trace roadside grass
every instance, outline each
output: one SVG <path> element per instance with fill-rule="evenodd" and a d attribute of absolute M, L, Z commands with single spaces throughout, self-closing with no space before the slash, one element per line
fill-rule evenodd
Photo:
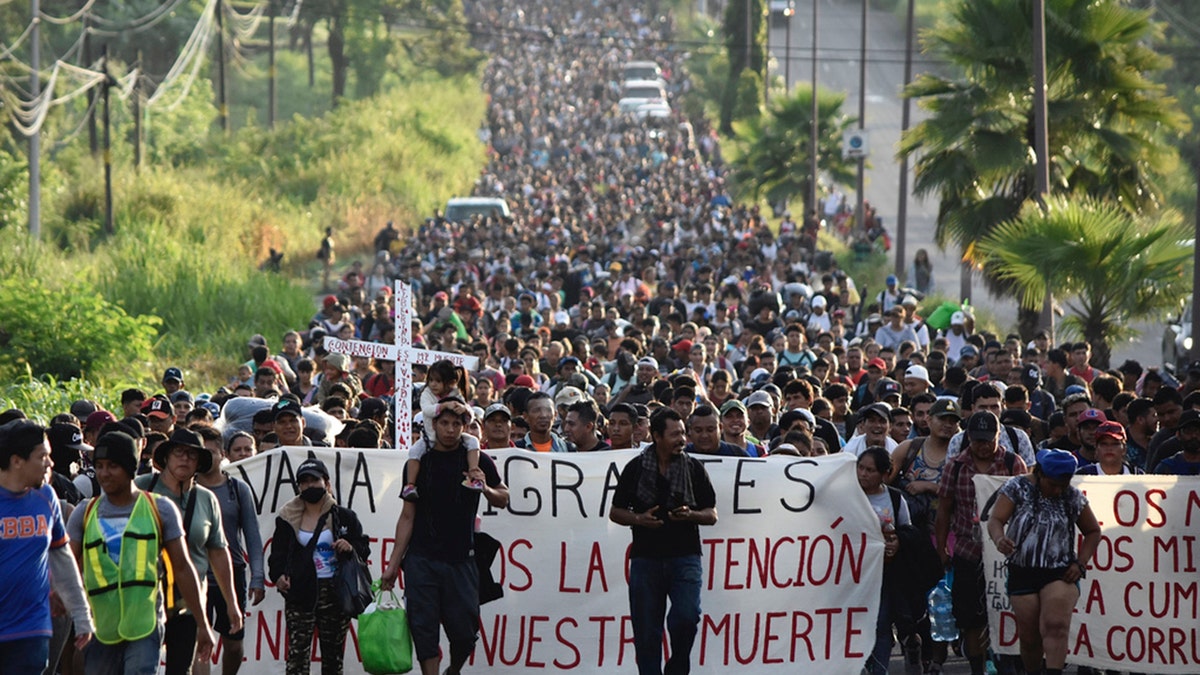
<path fill-rule="evenodd" d="M 285 330 L 307 328 L 317 287 L 312 261 L 325 227 L 333 227 L 341 261 L 370 248 L 375 233 L 390 219 L 404 233 L 452 196 L 469 193 L 486 159 L 476 135 L 486 107 L 477 77 L 410 81 L 370 99 L 346 102 L 320 118 L 291 118 L 272 131 L 250 125 L 225 138 L 218 134 L 194 136 L 190 146 L 151 161 L 137 173 L 127 152 L 116 152 L 113 189 L 115 233 L 103 234 L 103 177 L 83 147 L 65 150 L 53 170 L 59 180 L 44 198 L 44 241 L 34 242 L 18 228 L 0 229 L 0 274 L 6 279 L 37 279 L 52 292 L 63 293 L 79 284 L 133 317 L 157 317 L 158 332 L 136 357 L 82 373 L 86 381 L 71 381 L 70 367 L 54 372 L 9 373 L 10 388 L 2 396 L 26 407 L 50 390 L 110 399 L 129 385 L 158 391 L 161 372 L 168 365 L 183 367 L 192 391 L 210 390 L 224 384 L 245 356 L 247 338 L 261 332 L 276 349 Z M 284 253 L 283 275 L 258 271 L 272 248 Z M 180 136 L 163 129 L 158 136 L 178 141 Z"/>

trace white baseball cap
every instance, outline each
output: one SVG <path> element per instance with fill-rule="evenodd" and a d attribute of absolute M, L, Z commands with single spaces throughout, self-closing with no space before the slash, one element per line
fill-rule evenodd
<path fill-rule="evenodd" d="M 904 379 L 915 379 L 923 381 L 927 384 L 933 385 L 929 379 L 928 370 L 923 366 L 914 364 L 907 368 L 904 375 Z"/>

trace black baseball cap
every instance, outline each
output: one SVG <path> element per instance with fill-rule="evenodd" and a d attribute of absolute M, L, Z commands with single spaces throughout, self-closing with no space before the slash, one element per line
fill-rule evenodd
<path fill-rule="evenodd" d="M 325 479 L 329 479 L 329 473 L 325 464 L 320 459 L 311 458 L 304 461 L 298 468 L 295 475 L 297 479 L 305 475 L 316 476 Z"/>
<path fill-rule="evenodd" d="M 273 409 L 273 420 L 277 420 L 286 415 L 291 415 L 302 418 L 303 413 L 300 405 L 294 401 L 284 399 L 276 403 Z"/>
<path fill-rule="evenodd" d="M 376 417 L 380 414 L 386 413 L 388 409 L 388 405 L 383 399 L 376 397 L 365 398 L 359 405 L 358 419 L 362 420 Z"/>
<path fill-rule="evenodd" d="M 980 411 L 971 415 L 967 423 L 967 436 L 972 440 L 993 440 L 997 438 L 1000 424 L 999 418 L 993 413 L 989 411 Z"/>
<path fill-rule="evenodd" d="M 83 441 L 82 429 L 78 426 L 72 424 L 58 423 L 50 426 L 47 432 L 47 436 L 53 451 L 63 449 L 71 450 L 79 452 L 91 452 L 92 447 Z"/>

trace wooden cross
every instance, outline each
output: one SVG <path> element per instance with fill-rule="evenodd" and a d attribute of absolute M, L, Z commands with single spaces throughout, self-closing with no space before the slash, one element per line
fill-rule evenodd
<path fill-rule="evenodd" d="M 477 370 L 479 362 L 477 357 L 460 354 L 414 348 L 412 344 L 412 320 L 415 315 L 412 290 L 408 284 L 398 280 L 395 283 L 395 327 L 394 344 L 390 344 L 353 340 L 341 340 L 332 336 L 325 336 L 324 347 L 328 352 L 395 361 L 394 411 L 395 427 L 395 448 L 409 450 L 412 440 L 412 365 L 429 365 L 444 358 L 469 371 Z"/>

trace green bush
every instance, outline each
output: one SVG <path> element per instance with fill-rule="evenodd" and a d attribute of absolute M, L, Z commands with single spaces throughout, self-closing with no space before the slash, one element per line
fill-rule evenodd
<path fill-rule="evenodd" d="M 67 380 L 98 372 L 119 372 L 150 355 L 159 319 L 152 316 L 131 316 L 120 307 L 109 302 L 86 283 L 76 283 L 61 289 L 48 288 L 36 276 L 24 279 L 9 278 L 0 283 L 0 378 L 13 379 L 24 373 L 47 374 L 59 379 Z"/>
<path fill-rule="evenodd" d="M 15 408 L 21 410 L 30 418 L 46 425 L 54 416 L 68 411 L 74 401 L 82 399 L 92 400 L 106 410 L 115 410 L 120 398 L 114 395 L 120 388 L 107 389 L 91 381 L 79 379 L 60 381 L 50 375 L 35 379 L 28 371 L 18 379 L 0 388 L 0 410 Z M 129 387 L 137 386 L 131 383 Z"/>

